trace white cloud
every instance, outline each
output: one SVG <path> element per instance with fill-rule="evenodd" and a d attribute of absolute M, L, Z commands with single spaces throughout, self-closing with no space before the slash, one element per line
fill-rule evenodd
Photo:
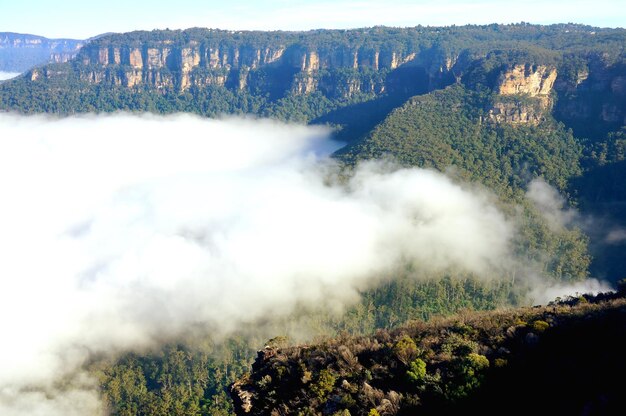
<path fill-rule="evenodd" d="M 7 80 L 13 78 L 14 78 L 20 75 L 20 73 L 14 72 L 6 72 L 0 71 L 0 81 Z"/>
<path fill-rule="evenodd" d="M 618 244 L 624 241 L 626 241 L 626 229 L 618 227 L 607 232 L 606 236 L 604 240 L 604 243 L 609 244 Z"/>
<path fill-rule="evenodd" d="M 577 219 L 578 214 L 575 210 L 565 207 L 565 199 L 560 195 L 558 191 L 541 178 L 536 178 L 531 181 L 528 186 L 526 197 L 532 201 L 535 206 L 543 216 L 548 226 L 553 230 L 559 230 L 566 226 L 570 225 L 573 221 Z"/>
<path fill-rule="evenodd" d="M 81 405 L 97 409 L 89 382 L 79 382 L 63 395 L 50 386 L 55 379 L 78 369 L 90 351 L 115 351 L 138 348 L 181 333 L 191 324 L 224 333 L 260 318 L 286 315 L 298 305 L 319 306 L 343 304 L 356 301 L 358 291 L 410 261 L 419 273 L 459 268 L 487 275 L 508 259 L 511 227 L 486 194 L 467 191 L 439 173 L 416 169 L 391 171 L 379 163 L 363 164 L 349 183 L 336 182 L 336 166 L 324 157 L 337 147 L 322 128 L 286 125 L 264 120 L 208 120 L 186 115 L 166 117 L 121 115 L 80 117 L 60 120 L 2 114 L 0 118 L 0 190 L 3 203 L 0 218 L 0 326 L 4 331 L 0 350 L 0 409 L 2 414 L 67 414 L 66 405 L 82 397 Z M 26 395 L 19 393 L 24 386 L 38 386 L 50 400 L 39 404 L 37 388 Z"/>
<path fill-rule="evenodd" d="M 557 298 L 565 298 L 569 296 L 578 296 L 584 294 L 595 294 L 608 292 L 613 290 L 607 283 L 594 279 L 588 279 L 584 281 L 568 283 L 563 282 L 559 283 L 548 284 L 544 282 L 535 282 L 534 286 L 527 296 L 530 301 L 534 304 L 547 304 Z"/>

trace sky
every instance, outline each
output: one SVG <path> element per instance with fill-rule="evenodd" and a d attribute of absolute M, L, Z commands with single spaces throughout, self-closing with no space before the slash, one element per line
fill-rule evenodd
<path fill-rule="evenodd" d="M 191 27 L 203 27 L 238 30 L 298 30 L 366 27 L 375 25 L 398 26 L 507 23 L 526 22 L 540 24 L 563 23 L 573 22 L 602 27 L 626 27 L 626 8 L 623 0 L 528 0 L 504 3 L 500 0 L 386 0 L 271 0 L 267 1 L 247 0 L 218 1 L 208 0 L 179 0 L 175 2 L 159 0 L 109 0 L 105 2 L 90 2 L 83 0 L 32 0 L 28 1 L 0 0 L 0 31 L 36 34 L 52 38 L 71 38 L 82 39 L 108 32 L 125 32 L 134 30 L 171 29 L 183 29 Z"/>

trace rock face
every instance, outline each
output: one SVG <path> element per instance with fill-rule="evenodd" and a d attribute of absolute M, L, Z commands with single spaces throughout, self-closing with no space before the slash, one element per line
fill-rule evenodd
<path fill-rule="evenodd" d="M 495 90 L 499 95 L 508 98 L 501 101 L 496 100 L 488 112 L 488 116 L 491 121 L 499 123 L 520 124 L 537 124 L 545 119 L 545 113 L 552 105 L 551 95 L 557 76 L 556 68 L 543 65 L 517 64 L 501 72 L 496 82 Z M 516 100 L 514 96 L 521 96 Z"/>
<path fill-rule="evenodd" d="M 80 63 L 79 78 L 90 83 L 104 83 L 131 88 L 140 86 L 160 90 L 172 90 L 181 92 L 193 87 L 222 86 L 232 89 L 252 89 L 259 91 L 282 90 L 281 94 L 307 94 L 319 91 L 330 97 L 349 98 L 357 94 L 379 94 L 385 91 L 385 78 L 389 72 L 403 66 L 418 66 L 425 69 L 433 86 L 443 82 L 446 74 L 452 70 L 457 60 L 454 56 L 442 56 L 426 51 L 413 50 L 393 40 L 367 42 L 368 32 L 357 30 L 339 42 L 319 42 L 319 33 L 295 33 L 287 32 L 272 36 L 270 32 L 234 32 L 195 29 L 181 32 L 140 32 L 134 37 L 119 35 L 98 39 L 83 48 L 76 59 Z"/>
<path fill-rule="evenodd" d="M 517 101 L 517 102 L 495 102 L 488 113 L 488 116 L 491 121 L 498 123 L 521 124 L 527 124 L 536 125 L 545 119 L 544 107 L 541 101 L 538 102 L 539 105 L 531 105 Z"/>
<path fill-rule="evenodd" d="M 626 118 L 626 69 L 623 59 L 605 52 L 582 52 L 578 50 L 554 49 L 554 55 L 536 55 L 532 48 L 524 52 L 523 43 L 538 44 L 534 30 L 524 42 L 519 39 L 519 32 L 524 26 L 499 26 L 497 35 L 491 28 L 462 28 L 467 37 L 455 38 L 458 28 L 373 28 L 346 30 L 323 30 L 304 32 L 239 32 L 197 28 L 180 31 L 155 31 L 108 35 L 91 41 L 83 47 L 68 68 L 38 68 L 27 74 L 27 79 L 43 83 L 55 78 L 49 85 L 61 85 L 78 80 L 91 84 L 178 95 L 188 97 L 203 89 L 226 88 L 228 97 L 248 94 L 271 102 L 294 95 L 320 94 L 336 104 L 374 98 L 382 94 L 406 98 L 458 83 L 470 88 L 489 88 L 495 93 L 492 105 L 485 108 L 486 119 L 498 123 L 540 123 L 550 111 L 560 121 L 588 136 L 587 126 L 598 125 L 611 129 L 619 128 Z M 502 37 L 522 46 L 514 51 L 484 43 L 485 34 L 496 39 Z M 51 56 L 55 62 L 63 62 L 76 52 L 60 51 Z M 43 44 L 42 38 L 29 41 L 14 39 L 12 45 L 27 44 L 33 46 Z M 559 36 L 568 36 L 568 28 L 563 28 Z M 545 28 L 550 34 L 556 28 Z"/>
<path fill-rule="evenodd" d="M 536 65 L 532 66 L 528 64 L 523 65 L 519 64 L 506 71 L 502 72 L 497 82 L 497 92 L 502 95 L 526 94 L 532 97 L 540 96 L 545 97 L 549 96 L 557 76 L 556 68 L 552 68 L 544 65 Z"/>
<path fill-rule="evenodd" d="M 376 50 L 363 52 L 356 49 L 345 48 L 317 50 L 307 50 L 298 46 L 270 45 L 254 48 L 245 45 L 237 47 L 227 46 L 208 47 L 195 42 L 180 46 L 172 46 L 164 42 L 156 47 L 108 47 L 95 45 L 86 47 L 78 58 L 85 67 L 95 68 L 83 75 L 83 79 L 93 82 L 108 82 L 129 87 L 141 85 L 157 88 L 167 88 L 173 86 L 182 92 L 193 85 L 202 86 L 231 84 L 240 89 L 253 85 L 251 72 L 265 67 L 275 71 L 281 69 L 294 74 L 289 90 L 297 94 L 307 94 L 318 90 L 321 86 L 326 90 L 332 89 L 329 82 L 320 82 L 320 72 L 344 69 L 377 71 L 394 69 L 398 66 L 415 58 L 415 54 L 403 56 L 398 52 L 382 53 Z M 343 85 L 335 86 L 335 94 L 348 97 L 360 92 L 369 93 L 382 91 L 382 87 L 347 77 Z M 162 72 L 173 73 L 172 82 L 158 75 Z"/>
<path fill-rule="evenodd" d="M 242 413 L 246 414 L 250 412 L 253 406 L 252 401 L 254 396 L 252 392 L 245 389 L 247 386 L 240 380 L 239 380 L 232 384 L 230 392 L 234 402 L 234 404 L 237 409 L 237 413 Z"/>
<path fill-rule="evenodd" d="M 585 64 L 571 70 L 569 76 L 557 79 L 555 90 L 560 95 L 554 112 L 558 118 L 571 126 L 577 134 L 589 137 L 603 136 L 607 130 L 618 128 L 626 123 L 626 65 L 619 62 L 615 63 L 602 54 L 591 54 L 586 57 Z"/>

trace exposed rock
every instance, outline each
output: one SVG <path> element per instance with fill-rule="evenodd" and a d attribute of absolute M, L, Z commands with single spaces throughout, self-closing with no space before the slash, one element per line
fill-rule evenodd
<path fill-rule="evenodd" d="M 141 50 L 138 48 L 132 48 L 129 52 L 128 57 L 128 61 L 130 66 L 136 69 L 142 69 L 143 67 L 143 60 Z"/>
<path fill-rule="evenodd" d="M 496 90 L 499 94 L 503 95 L 526 94 L 532 97 L 543 96 L 549 96 L 557 76 L 556 68 L 540 65 L 531 66 L 527 64 L 525 65 L 516 65 L 501 74 L 497 82 Z"/>
<path fill-rule="evenodd" d="M 402 64 L 404 64 L 413 60 L 416 58 L 416 53 L 415 52 L 408 54 L 406 57 L 402 58 L 398 57 L 398 60 L 392 64 L 391 68 L 394 69 L 401 65 Z"/>
<path fill-rule="evenodd" d="M 567 77 L 567 79 L 562 79 L 564 78 L 559 75 L 555 81 L 554 89 L 561 92 L 566 92 L 570 93 L 574 92 L 587 80 L 589 76 L 589 72 L 588 68 L 584 68 L 577 71 L 574 76 Z"/>
<path fill-rule="evenodd" d="M 541 65 L 527 65 L 517 64 L 501 73 L 496 83 L 495 91 L 502 96 L 520 96 L 519 100 L 508 99 L 495 102 L 488 112 L 489 120 L 499 123 L 522 124 L 529 124 L 536 125 L 545 119 L 544 111 L 551 107 L 552 103 L 550 97 L 557 75 L 557 68 Z"/>
<path fill-rule="evenodd" d="M 156 69 L 166 67 L 167 60 L 171 52 L 170 48 L 164 47 L 166 48 L 150 48 L 146 49 L 145 57 L 145 64 L 147 69 Z"/>
<path fill-rule="evenodd" d="M 134 69 L 135 70 L 131 70 L 124 72 L 124 78 L 123 85 L 127 86 L 128 87 L 133 87 L 142 83 L 142 77 L 143 73 L 141 71 Z"/>
<path fill-rule="evenodd" d="M 118 65 L 121 63 L 121 55 L 120 48 L 112 48 L 113 53 L 112 54 L 112 61 L 110 61 L 110 63 Z"/>
<path fill-rule="evenodd" d="M 249 413 L 252 409 L 253 405 L 252 403 L 253 393 L 249 390 L 244 389 L 244 383 L 240 380 L 233 383 L 231 387 L 231 396 L 233 399 L 235 408 L 237 414 L 245 413 Z"/>
<path fill-rule="evenodd" d="M 313 92 L 317 90 L 318 80 L 314 76 L 310 74 L 304 74 L 296 79 L 292 88 L 292 92 L 299 95 Z"/>
<path fill-rule="evenodd" d="M 307 94 L 321 89 L 319 72 L 323 70 L 337 70 L 342 68 L 378 70 L 393 69 L 416 59 L 416 53 L 411 51 L 406 52 L 386 47 L 360 47 L 343 44 L 335 47 L 310 47 L 295 43 L 291 46 L 283 44 L 271 44 L 253 47 L 245 42 L 212 43 L 208 37 L 207 43 L 191 40 L 183 43 L 167 39 L 141 44 L 135 42 L 127 46 L 111 45 L 104 41 L 85 47 L 79 57 L 84 65 L 101 67 L 101 75 L 94 72 L 81 78 L 90 82 L 101 82 L 108 80 L 116 85 L 120 84 L 120 76 L 104 76 L 107 69 L 114 73 L 124 74 L 121 84 L 132 87 L 143 83 L 158 89 L 169 88 L 170 84 L 183 91 L 191 86 L 228 85 L 240 89 L 249 88 L 251 72 L 266 66 L 294 68 L 295 73 L 290 87 L 284 87 L 296 94 Z M 324 86 L 325 90 L 336 96 L 349 97 L 359 92 L 378 93 L 384 91 L 384 86 L 347 77 L 344 85 Z M 170 83 L 167 77 L 160 76 L 153 71 L 164 69 L 175 77 L 175 83 Z M 447 70 L 453 61 L 449 59 L 441 63 L 432 64 Z M 165 79 L 167 84 L 160 83 Z"/>
<path fill-rule="evenodd" d="M 500 102 L 494 103 L 488 114 L 490 120 L 497 123 L 522 124 L 527 124 L 536 125 L 545 119 L 543 108 L 543 104 L 540 100 L 538 105 L 530 105 L 519 102 Z"/>
<path fill-rule="evenodd" d="M 35 69 L 30 72 L 28 76 L 31 81 L 35 81 L 40 78 L 41 74 L 41 73 L 39 70 Z"/>

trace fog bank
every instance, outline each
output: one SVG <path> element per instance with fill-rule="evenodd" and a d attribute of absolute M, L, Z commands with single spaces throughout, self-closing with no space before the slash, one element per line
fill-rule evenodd
<path fill-rule="evenodd" d="M 410 263 L 418 274 L 456 269 L 487 276 L 503 268 L 510 259 L 509 247 L 514 228 L 494 206 L 488 193 L 468 190 L 433 170 L 393 169 L 383 163 L 363 163 L 348 182 L 339 180 L 337 166 L 326 157 L 338 147 L 323 128 L 281 124 L 273 121 L 241 119 L 209 120 L 186 115 L 164 117 L 124 115 L 75 117 L 60 120 L 0 114 L 0 190 L 3 202 L 0 218 L 0 317 L 4 341 L 0 346 L 0 414 L 70 414 L 66 404 L 79 402 L 90 412 L 99 407 L 89 380 L 82 381 L 62 395 L 53 390 L 43 402 L 36 401 L 37 391 L 23 392 L 24 387 L 49 388 L 56 379 L 78 369 L 90 353 L 142 348 L 181 333 L 191 325 L 223 334 L 258 319 L 284 316 L 299 306 L 335 308 L 358 301 L 358 293 Z"/>
<path fill-rule="evenodd" d="M 13 78 L 14 78 L 20 75 L 20 73 L 14 72 L 8 72 L 0 71 L 0 81 L 7 80 Z"/>

